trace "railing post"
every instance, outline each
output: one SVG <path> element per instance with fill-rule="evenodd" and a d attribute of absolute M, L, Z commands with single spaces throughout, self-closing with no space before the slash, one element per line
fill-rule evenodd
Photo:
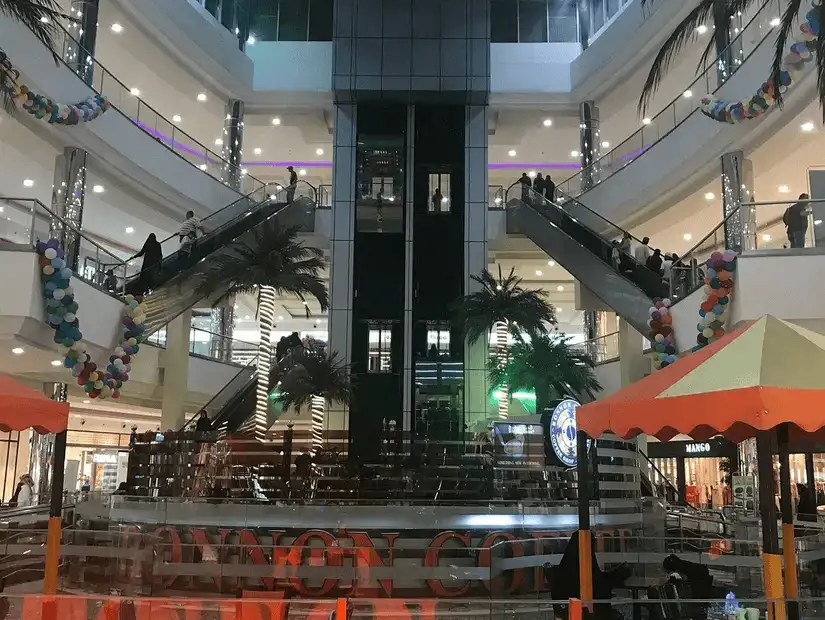
<path fill-rule="evenodd" d="M 582 600 L 575 598 L 571 598 L 568 602 L 568 620 L 582 620 Z"/>

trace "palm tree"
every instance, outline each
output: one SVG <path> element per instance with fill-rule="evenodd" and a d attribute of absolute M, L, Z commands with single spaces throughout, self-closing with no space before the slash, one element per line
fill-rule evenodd
<path fill-rule="evenodd" d="M 744 13 L 749 9 L 760 6 L 763 0 L 698 0 L 697 4 L 677 26 L 659 50 L 649 72 L 639 100 L 639 110 L 644 112 L 662 79 L 685 45 L 696 40 L 698 26 L 712 22 L 727 25 L 733 17 Z M 769 75 L 768 80 L 775 84 L 781 84 L 780 75 L 789 35 L 796 24 L 803 4 L 803 0 L 784 0 L 785 7 L 779 27 L 775 44 L 773 64 L 765 69 Z M 825 37 L 819 36 L 816 40 L 816 63 L 820 105 L 825 108 Z M 716 43 L 714 37 L 710 37 L 700 61 L 700 68 L 704 66 Z M 819 23 L 825 23 L 825 3 L 813 6 Z M 777 105 L 781 107 L 783 100 L 780 88 L 775 88 L 773 92 Z M 661 2 L 666 0 L 642 0 L 642 7 L 653 2 Z"/>
<path fill-rule="evenodd" d="M 321 250 L 307 246 L 296 240 L 299 227 L 284 228 L 273 218 L 258 226 L 251 239 L 233 242 L 206 264 L 198 276 L 200 280 L 196 290 L 200 296 L 211 298 L 214 305 L 236 294 L 257 294 L 259 330 L 258 381 L 255 422 L 255 435 L 262 437 L 267 429 L 268 387 L 272 355 L 271 333 L 274 326 L 276 295 L 294 294 L 306 303 L 306 297 L 314 297 L 319 303 L 322 311 L 327 311 L 329 304 L 328 290 L 320 275 L 326 264 Z"/>
<path fill-rule="evenodd" d="M 282 409 L 294 408 L 297 412 L 309 404 L 312 412 L 312 439 L 313 453 L 320 448 L 323 441 L 324 409 L 327 404 L 337 403 L 349 406 L 352 401 L 352 386 L 349 366 L 334 351 L 327 354 L 326 349 L 313 341 L 305 345 L 292 350 L 292 354 L 289 358 L 291 365 L 287 368 L 277 368 L 272 376 L 273 390 Z"/>
<path fill-rule="evenodd" d="M 528 340 L 518 339 L 510 349 L 508 361 L 502 366 L 494 360 L 490 360 L 489 371 L 491 386 L 507 385 L 508 397 L 518 390 L 534 390 L 536 397 L 536 412 L 538 413 L 549 407 L 552 401 L 571 396 L 579 400 L 593 400 L 601 387 L 594 373 L 594 361 L 587 353 L 570 345 L 570 338 L 550 335 L 538 335 Z"/>
<path fill-rule="evenodd" d="M 522 279 L 515 276 L 513 268 L 505 278 L 499 266 L 498 279 L 485 269 L 478 275 L 471 275 L 472 280 L 481 285 L 481 289 L 462 298 L 455 311 L 455 319 L 470 344 L 474 344 L 481 338 L 487 338 L 491 330 L 495 330 L 496 337 L 495 352 L 499 365 L 504 365 L 507 360 L 507 347 L 508 333 L 518 338 L 521 332 L 526 332 L 532 337 L 548 334 L 551 327 L 556 324 L 555 309 L 546 299 L 546 293 L 540 289 L 525 289 L 521 287 Z M 499 417 L 507 418 L 507 397 L 502 397 L 499 401 Z"/>
<path fill-rule="evenodd" d="M 56 32 L 55 21 L 65 17 L 54 0 L 0 0 L 0 14 L 15 19 L 31 30 L 34 34 L 51 52 L 56 62 L 59 58 L 55 46 L 54 36 Z M 19 73 L 13 67 L 5 52 L 0 46 L 0 95 L 3 107 L 8 113 L 13 114 L 15 110 L 14 99 L 14 93 Z"/>

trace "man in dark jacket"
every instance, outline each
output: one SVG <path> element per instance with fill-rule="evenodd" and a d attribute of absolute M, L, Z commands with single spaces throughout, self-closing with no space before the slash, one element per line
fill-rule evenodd
<path fill-rule="evenodd" d="M 799 201 L 787 208 L 783 216 L 783 221 L 787 230 L 787 234 L 791 248 L 804 248 L 805 244 L 805 238 L 808 226 L 809 196 L 806 192 L 799 195 Z"/>

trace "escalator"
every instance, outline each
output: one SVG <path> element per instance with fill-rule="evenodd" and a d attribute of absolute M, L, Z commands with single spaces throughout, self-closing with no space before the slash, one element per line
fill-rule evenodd
<path fill-rule="evenodd" d="M 570 199 L 562 203 L 552 202 L 531 189 L 515 184 L 507 192 L 507 233 L 524 234 L 632 326 L 643 334 L 648 332 L 649 309 L 654 297 L 666 297 L 670 294 L 668 285 L 661 275 L 636 262 L 632 256 L 623 255 L 616 265 L 614 258 L 614 242 L 618 243 L 627 232 L 597 214 L 575 199 Z M 634 243 L 642 243 L 630 236 Z"/>
<path fill-rule="evenodd" d="M 188 252 L 178 249 L 180 245 L 177 234 L 165 239 L 161 244 L 165 254 L 158 273 L 152 277 L 152 291 L 143 299 L 146 310 L 145 334 L 150 335 L 199 301 L 201 297 L 196 291 L 199 281 L 192 276 L 221 254 L 221 250 L 232 242 L 251 239 L 257 226 L 276 217 L 282 226 L 297 226 L 306 231 L 314 231 L 315 188 L 309 184 L 301 181 L 291 202 L 287 202 L 287 189 L 281 189 L 277 194 L 268 194 L 265 187 L 228 205 L 202 221 L 206 234 L 197 240 Z M 127 292 L 136 293 L 146 288 L 139 272 L 128 280 L 126 286 Z"/>

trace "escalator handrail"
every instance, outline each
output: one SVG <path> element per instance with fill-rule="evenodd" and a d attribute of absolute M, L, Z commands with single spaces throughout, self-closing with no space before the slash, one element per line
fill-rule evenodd
<path fill-rule="evenodd" d="M 257 365 L 258 354 L 253 359 L 236 373 L 209 401 L 189 418 L 180 430 L 185 430 L 190 427 L 199 415 L 201 411 L 208 409 L 210 404 L 213 402 L 222 394 L 232 386 L 236 379 L 246 372 L 247 372 L 255 368 Z M 256 374 L 253 370 L 252 379 L 256 379 Z M 239 388 L 242 389 L 246 386 L 246 382 Z"/>
<path fill-rule="evenodd" d="M 564 210 L 564 208 L 540 195 L 531 188 L 528 188 L 530 194 L 540 198 L 548 206 L 554 208 L 575 221 L 575 223 L 592 234 L 598 239 L 602 241 L 607 248 L 612 252 L 613 246 L 602 236 Z M 632 254 L 623 254 L 634 266 L 636 270 L 641 269 L 659 278 L 663 285 L 669 286 L 666 280 L 661 276 L 650 269 L 645 265 L 638 262 Z M 616 272 L 635 286 L 641 288 L 637 283 L 632 281 L 620 268 Z M 531 205 L 525 205 L 529 208 L 531 208 L 547 219 L 547 215 L 543 213 L 540 209 L 536 209 Z M 509 193 L 515 183 L 508 188 L 506 202 L 510 203 Z M 600 216 L 598 216 L 608 224 L 612 226 L 614 225 Z M 588 208 L 577 201 L 576 202 L 592 213 Z M 516 199 L 524 204 L 520 196 Z M 635 238 L 631 234 L 631 239 Z M 621 231 L 622 229 L 615 227 Z"/>
<path fill-rule="evenodd" d="M 646 453 L 639 449 L 638 452 L 650 466 L 664 481 L 675 493 L 676 498 L 680 497 L 678 489 L 662 471 L 657 467 Z M 685 500 L 685 505 L 690 508 L 698 512 L 700 510 Z"/>
<path fill-rule="evenodd" d="M 747 24 L 742 27 L 736 37 L 734 37 L 723 51 L 716 55 L 704 70 L 684 89 L 677 95 L 650 120 L 652 124 L 685 97 L 683 93 L 691 90 L 712 70 L 716 71 L 718 59 L 734 48 L 760 14 L 771 4 L 771 0 L 765 0 Z M 600 166 L 603 161 L 613 152 L 624 146 L 636 136 L 644 133 L 644 125 L 593 162 L 590 167 Z M 646 147 L 642 144 L 643 150 L 642 154 L 668 135 L 699 109 L 698 104 L 695 109 L 665 134 Z M 770 30 L 739 64 L 733 66 L 731 74 L 736 72 L 761 45 L 769 35 Z M 560 182 L 557 187 L 568 184 L 572 180 L 584 172 L 583 168 L 579 173 L 573 175 Z M 714 93 L 725 84 L 718 84 Z M 598 181 L 601 182 L 616 172 L 610 175 Z"/>

